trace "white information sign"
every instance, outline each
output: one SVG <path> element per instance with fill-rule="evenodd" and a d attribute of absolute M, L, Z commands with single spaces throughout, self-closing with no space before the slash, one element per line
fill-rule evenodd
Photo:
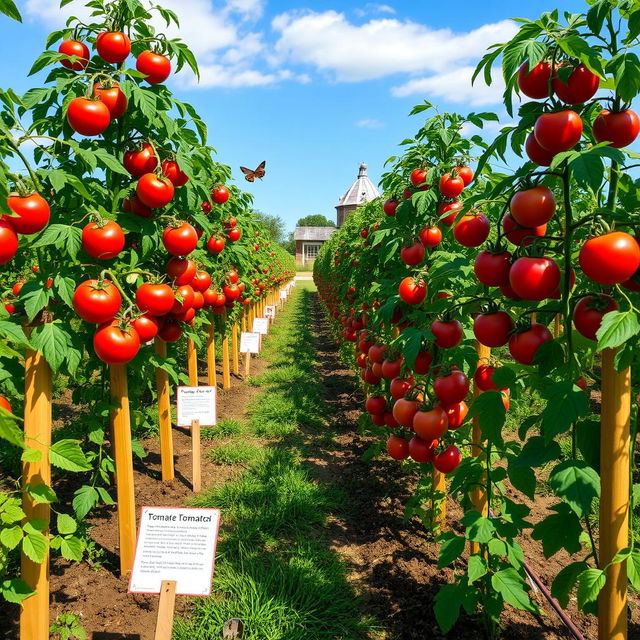
<path fill-rule="evenodd" d="M 197 387 L 183 386 L 178 386 L 177 391 L 177 426 L 190 426 L 193 420 L 198 420 L 201 426 L 215 426 L 217 423 L 217 413 L 216 409 L 217 401 L 217 391 L 215 387 L 211 386 L 201 386 Z"/>
<path fill-rule="evenodd" d="M 262 335 L 268 334 L 269 319 L 266 317 L 264 318 L 254 318 L 253 325 L 252 329 L 253 333 L 258 333 Z"/>
<path fill-rule="evenodd" d="M 261 334 L 259 333 L 241 332 L 240 353 L 246 353 L 257 354 L 260 352 L 260 348 Z"/>
<path fill-rule="evenodd" d="M 276 307 L 274 306 L 265 306 L 265 316 L 268 318 L 275 318 L 276 314 Z"/>
<path fill-rule="evenodd" d="M 129 584 L 129 593 L 160 593 L 162 580 L 173 580 L 177 582 L 176 591 L 177 595 L 207 596 L 211 595 L 211 586 L 220 518 L 220 511 L 215 509 L 175 508 L 171 507 L 142 507 L 142 512 L 135 557 Z"/>
<path fill-rule="evenodd" d="M 286 300 L 287 296 L 287 291 L 286 289 L 282 289 L 281 291 L 280 289 L 280 299 L 282 300 Z"/>

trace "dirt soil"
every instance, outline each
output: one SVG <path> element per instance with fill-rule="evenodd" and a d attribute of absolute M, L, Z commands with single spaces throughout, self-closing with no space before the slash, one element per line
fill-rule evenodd
<path fill-rule="evenodd" d="M 374 440 L 356 433 L 362 402 L 351 373 L 340 362 L 316 293 L 312 297 L 312 321 L 327 404 L 332 416 L 331 429 L 339 435 L 332 444 L 309 433 L 307 463 L 320 480 L 343 486 L 350 496 L 343 518 L 330 520 L 327 530 L 332 548 L 340 553 L 351 572 L 351 580 L 362 598 L 365 612 L 376 617 L 388 631 L 389 640 L 442 639 L 432 611 L 433 600 L 440 586 L 451 579 L 451 570 L 437 569 L 437 550 L 418 521 L 403 522 L 403 506 L 414 488 L 395 462 L 385 458 L 363 463 L 362 454 Z M 51 565 L 51 620 L 66 612 L 79 614 L 91 640 L 153 640 L 158 596 L 128 595 L 127 580 L 118 576 L 117 516 L 114 507 L 105 507 L 91 518 L 91 536 L 107 551 L 104 566 L 96 570 L 55 557 Z M 187 430 L 174 429 L 176 480 L 166 485 L 160 481 L 159 443 L 155 438 L 143 442 L 149 457 L 135 462 L 135 482 L 138 512 L 141 505 L 168 506 L 184 505 L 192 495 L 190 484 L 190 441 Z M 523 640 L 571 638 L 541 595 L 536 595 L 542 611 L 540 617 L 511 609 L 504 615 L 505 638 Z M 244 418 L 247 405 L 259 389 L 243 385 L 240 378 L 232 377 L 232 389 L 220 392 L 219 418 Z M 560 554 L 550 560 L 545 559 L 538 544 L 526 537 L 522 542 L 528 562 L 547 586 L 569 558 Z M 203 440 L 202 487 L 220 486 L 240 469 L 214 464 L 206 454 L 214 443 Z M 0 609 L 0 639 L 18 640 L 18 608 L 4 605 Z M 483 637 L 476 620 L 463 616 L 447 638 L 479 640 Z M 568 608 L 572 618 L 587 640 L 598 638 L 595 620 L 578 613 L 574 601 Z M 532 506 L 531 522 L 540 520 L 552 499 L 541 496 Z M 448 525 L 457 530 L 460 510 L 452 500 L 447 503 Z M 629 637 L 640 637 L 640 617 L 635 606 Z M 263 360 L 253 360 L 252 375 L 258 375 L 267 367 Z M 185 610 L 187 598 L 178 597 L 177 611 Z"/>

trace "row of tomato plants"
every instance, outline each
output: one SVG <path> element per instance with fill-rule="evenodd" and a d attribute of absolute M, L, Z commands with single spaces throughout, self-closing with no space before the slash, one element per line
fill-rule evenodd
<path fill-rule="evenodd" d="M 323 247 L 314 267 L 314 277 L 347 359 L 355 365 L 367 395 L 364 423 L 382 439 L 369 455 L 385 450 L 420 477 L 406 513 L 434 523 L 432 469 L 449 476 L 448 492 L 462 503 L 464 536 L 444 529 L 439 535 L 441 567 L 454 566 L 454 581 L 442 588 L 435 600 L 435 614 L 444 632 L 452 628 L 462 611 L 480 616 L 490 638 L 500 634 L 500 616 L 506 604 L 536 613 L 539 605 L 530 597 L 521 542 L 524 531 L 541 544 L 546 558 L 564 551 L 570 559 L 553 581 L 552 594 L 566 607 L 575 589 L 580 610 L 593 614 L 610 565 L 626 561 L 630 583 L 640 588 L 640 549 L 631 535 L 628 546 L 604 562 L 598 557 L 596 516 L 600 487 L 598 392 L 601 386 L 599 353 L 606 348 L 618 349 L 614 363 L 621 372 L 638 359 L 637 295 L 640 290 L 640 247 L 636 238 L 639 181 L 633 178 L 637 153 L 627 148 L 638 137 L 640 122 L 630 103 L 637 93 L 639 9 L 634 2 L 613 3 L 598 0 L 583 14 L 544 13 L 537 21 L 523 21 L 512 41 L 492 47 L 477 69 L 490 84 L 492 63 L 501 59 L 505 85 L 505 108 L 512 114 L 514 94 L 522 99 L 514 124 L 502 128 L 494 140 L 463 133 L 499 119 L 494 113 L 451 114 L 435 112 L 412 137 L 402 142 L 403 154 L 389 158 L 390 169 L 381 180 L 386 196 L 356 210 Z M 557 499 L 543 518 L 530 522 L 531 502 L 544 479 Z M 521 423 L 504 428 L 512 401 L 520 407 Z M 426 102 L 412 109 L 413 115 L 435 108 Z M 469 541 L 477 551 L 464 560 L 462 554 Z M 636 442 L 635 405 L 631 443 Z"/>
<path fill-rule="evenodd" d="M 17 603 L 33 593 L 15 574 L 17 552 L 41 563 L 50 547 L 79 562 L 86 551 L 83 520 L 96 505 L 114 503 L 109 492 L 114 464 L 105 439 L 109 422 L 108 365 L 129 363 L 129 389 L 134 434 L 154 430 L 155 368 L 165 368 L 174 382 L 189 383 L 176 351 L 187 336 L 200 345 L 209 325 L 214 322 L 219 335 L 230 330 L 247 307 L 293 276 L 293 258 L 273 241 L 251 209 L 251 196 L 228 184 L 231 168 L 214 161 L 205 123 L 193 107 L 177 98 L 163 82 L 186 65 L 198 74 L 196 58 L 182 41 L 168 38 L 154 28 L 158 21 L 180 24 L 174 11 L 133 0 L 91 1 L 92 19 L 86 24 L 75 18 L 47 38 L 47 49 L 36 61 L 29 75 L 47 71 L 44 84 L 19 95 L 9 89 L 0 92 L 0 257 L 3 306 L 0 310 L 0 435 L 8 444 L 1 455 L 6 476 L 0 496 L 0 594 Z M 41 458 L 25 440 L 19 426 L 24 387 L 24 350 L 39 350 L 53 371 L 58 389 L 71 388 L 72 414 L 54 436 L 49 459 L 58 470 L 82 474 L 71 504 L 57 504 L 52 537 L 47 522 L 26 519 L 20 505 L 22 489 L 30 501 L 56 504 L 55 486 L 19 486 L 19 464 Z M 156 337 L 177 345 L 165 360 L 157 355 L 152 345 Z M 135 452 L 145 455 L 138 442 Z"/>

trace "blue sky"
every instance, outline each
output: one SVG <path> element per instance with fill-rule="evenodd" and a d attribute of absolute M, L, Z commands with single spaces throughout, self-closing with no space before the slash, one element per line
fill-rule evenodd
<path fill-rule="evenodd" d="M 417 130 L 420 121 L 407 115 L 412 106 L 426 98 L 446 110 L 500 111 L 500 85 L 469 87 L 468 76 L 488 45 L 508 39 L 516 29 L 509 17 L 534 17 L 555 7 L 556 0 L 526 0 L 517 4 L 501 0 L 447 3 L 429 1 L 368 3 L 292 0 L 274 2 L 265 0 L 160 0 L 160 4 L 175 9 L 181 20 L 181 37 L 196 51 L 203 78 L 199 85 L 186 73 L 169 81 L 183 99 L 194 104 L 209 126 L 211 144 L 218 150 L 218 159 L 232 166 L 241 186 L 254 194 L 256 208 L 282 217 L 291 230 L 299 217 L 318 212 L 335 219 L 335 204 L 357 175 L 359 162 L 367 162 L 372 180 L 377 184 L 385 159 L 396 152 L 397 143 Z M 32 62 L 44 46 L 45 36 L 71 13 L 77 15 L 83 0 L 76 0 L 60 11 L 57 0 L 16 0 L 26 21 L 22 25 L 0 16 L 0 38 L 6 55 L 0 57 L 1 85 L 25 92 L 34 80 L 26 77 Z M 239 164 L 253 167 L 266 158 L 267 174 L 265 181 L 250 185 L 239 177 Z M 574 0 L 563 0 L 562 10 L 582 11 L 587 3 Z"/>

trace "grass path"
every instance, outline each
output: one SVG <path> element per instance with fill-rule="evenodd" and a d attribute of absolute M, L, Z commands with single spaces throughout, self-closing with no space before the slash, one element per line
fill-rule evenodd
<path fill-rule="evenodd" d="M 262 357 L 268 365 L 264 374 L 247 382 L 260 390 L 249 405 L 246 420 L 221 442 L 215 442 L 208 455 L 220 465 L 231 465 L 238 470 L 227 483 L 204 492 L 192 501 L 195 506 L 221 508 L 223 519 L 211 599 L 194 599 L 190 615 L 176 622 L 174 637 L 180 640 L 208 640 L 219 637 L 223 622 L 237 616 L 245 622 L 244 640 L 354 640 L 380 637 L 375 622 L 361 614 L 357 596 L 348 580 L 347 570 L 336 552 L 331 550 L 325 527 L 329 518 L 339 517 L 350 501 L 344 490 L 317 481 L 304 461 L 310 440 L 325 438 L 328 410 L 323 399 L 313 336 L 310 330 L 310 282 L 296 286 L 295 294 L 277 320 L 266 342 Z"/>

